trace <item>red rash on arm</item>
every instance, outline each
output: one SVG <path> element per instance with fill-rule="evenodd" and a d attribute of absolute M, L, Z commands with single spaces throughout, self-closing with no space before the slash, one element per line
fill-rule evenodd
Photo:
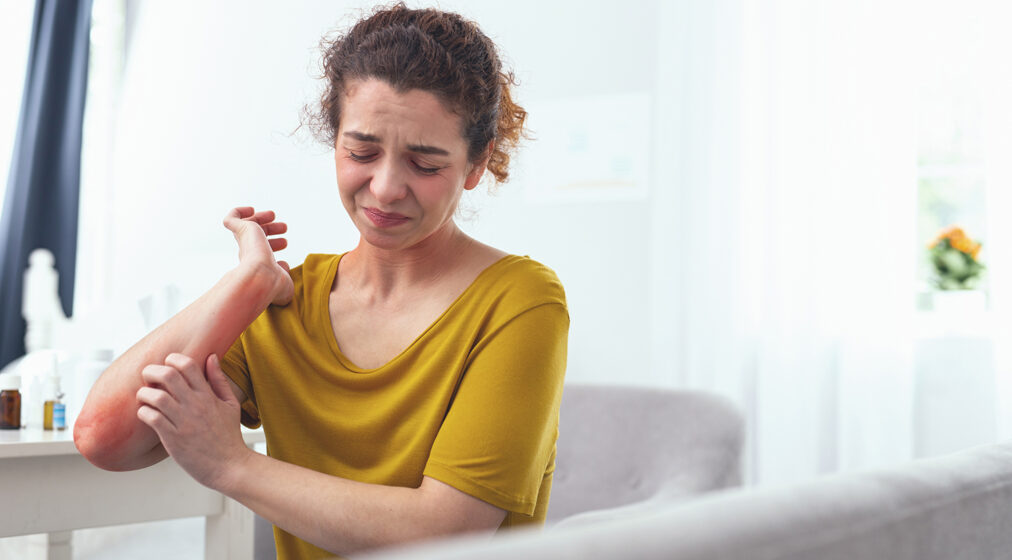
<path fill-rule="evenodd" d="M 75 445 L 80 449 L 92 449 L 97 444 L 87 440 L 87 436 L 98 432 L 100 428 L 104 439 L 103 446 L 111 451 L 115 450 L 126 449 L 125 443 L 134 435 L 137 427 L 136 423 L 129 422 L 123 411 L 129 409 L 136 410 L 139 406 L 135 399 L 131 399 L 126 395 L 118 395 L 110 398 L 90 411 L 88 415 L 82 415 L 75 425 L 74 436 Z M 89 458 L 89 453 L 84 455 Z"/>
<path fill-rule="evenodd" d="M 74 441 L 79 451 L 96 466 L 108 470 L 130 470 L 150 466 L 167 456 L 155 432 L 137 418 L 138 404 L 135 393 L 144 385 L 140 371 L 149 364 L 162 364 L 168 355 L 175 352 L 182 353 L 202 364 L 212 352 L 222 357 L 241 332 L 270 304 L 273 288 L 272 276 L 259 269 L 239 267 L 227 274 L 208 292 L 132 347 L 107 368 L 90 392 L 74 428 Z"/>

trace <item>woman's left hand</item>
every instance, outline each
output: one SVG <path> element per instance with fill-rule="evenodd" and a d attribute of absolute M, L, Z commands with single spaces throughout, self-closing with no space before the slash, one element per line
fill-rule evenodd
<path fill-rule="evenodd" d="M 206 486 L 220 491 L 227 486 L 232 472 L 251 452 L 244 443 L 239 426 L 240 404 L 234 395 L 215 355 L 208 356 L 205 369 L 196 361 L 182 354 L 174 353 L 166 357 L 163 365 L 153 364 L 146 366 L 141 373 L 146 386 L 138 390 L 136 397 L 141 405 L 137 413 L 138 418 L 156 432 L 168 453 L 196 480 Z"/>

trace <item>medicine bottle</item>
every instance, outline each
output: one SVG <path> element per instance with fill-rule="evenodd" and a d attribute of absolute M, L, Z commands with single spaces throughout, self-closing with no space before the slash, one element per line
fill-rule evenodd
<path fill-rule="evenodd" d="M 0 375 L 0 429 L 20 429 L 21 425 L 21 401 L 20 386 L 21 380 L 19 375 L 11 374 Z"/>
<path fill-rule="evenodd" d="M 55 373 L 47 378 L 46 384 L 44 407 L 43 430 L 64 430 L 66 426 L 65 404 L 62 402 L 63 394 L 60 389 L 60 378 Z"/>

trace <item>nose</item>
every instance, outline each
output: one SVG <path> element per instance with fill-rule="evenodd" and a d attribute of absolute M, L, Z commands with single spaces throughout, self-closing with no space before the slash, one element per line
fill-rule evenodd
<path fill-rule="evenodd" d="M 370 181 L 370 190 L 377 202 L 384 205 L 392 203 L 405 197 L 408 192 L 407 179 L 397 163 L 392 158 L 377 167 L 376 171 Z"/>

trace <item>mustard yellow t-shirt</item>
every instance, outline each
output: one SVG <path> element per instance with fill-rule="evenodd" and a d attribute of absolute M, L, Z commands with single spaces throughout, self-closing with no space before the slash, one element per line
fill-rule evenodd
<path fill-rule="evenodd" d="M 403 352 L 383 366 L 369 371 L 358 367 L 343 355 L 334 336 L 328 312 L 330 290 L 341 255 L 311 255 L 292 272 L 296 294 L 289 306 L 271 306 L 244 331 L 222 360 L 224 372 L 250 397 L 243 406 L 243 423 L 251 428 L 263 423 L 269 456 L 324 473 L 363 482 L 417 488 L 425 474 L 509 512 L 500 528 L 544 523 L 554 470 L 559 408 L 565 371 L 569 319 L 563 288 L 553 271 L 527 257 L 508 255 L 484 270 L 448 309 Z M 275 527 L 278 559 L 330 557 L 334 556 Z"/>

